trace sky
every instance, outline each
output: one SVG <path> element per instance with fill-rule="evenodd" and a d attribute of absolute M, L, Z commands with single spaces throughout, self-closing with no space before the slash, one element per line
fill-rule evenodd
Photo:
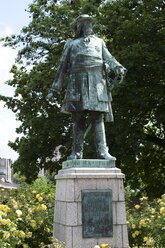
<path fill-rule="evenodd" d="M 3 37 L 7 35 L 14 34 L 19 34 L 21 29 L 25 26 L 27 26 L 30 21 L 29 15 L 26 10 L 29 4 L 33 2 L 33 0 L 0 0 L 0 37 Z M 19 155 L 8 146 L 8 141 L 14 141 L 17 136 L 15 130 L 20 124 L 17 120 L 16 122 L 15 114 L 10 110 L 4 107 L 4 103 L 0 100 L 0 158 L 6 158 L 15 161 Z M 5 84 L 6 81 L 12 78 L 12 74 L 9 73 L 12 66 L 16 57 L 18 51 L 7 47 L 3 47 L 0 42 L 0 94 L 7 96 L 13 96 L 14 88 Z"/>

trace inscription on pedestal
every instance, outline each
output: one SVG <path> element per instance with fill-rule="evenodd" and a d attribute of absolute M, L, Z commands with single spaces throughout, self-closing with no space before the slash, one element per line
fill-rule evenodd
<path fill-rule="evenodd" d="M 82 225 L 83 234 L 83 238 L 104 237 L 112 237 L 113 235 L 112 204 L 112 191 L 110 190 L 82 190 L 82 219 L 83 227 Z"/>

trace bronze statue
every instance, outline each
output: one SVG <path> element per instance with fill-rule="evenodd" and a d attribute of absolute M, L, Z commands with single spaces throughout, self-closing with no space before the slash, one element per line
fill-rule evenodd
<path fill-rule="evenodd" d="M 109 53 L 103 40 L 97 37 L 93 33 L 93 28 L 94 18 L 88 15 L 81 15 L 74 21 L 74 26 L 76 33 L 75 39 L 67 41 L 64 48 L 57 71 L 56 76 L 47 98 L 53 97 L 54 93 L 60 92 L 65 74 L 68 73 L 68 83 L 64 102 L 61 110 L 72 114 L 73 126 L 73 139 L 72 152 L 68 159 L 79 159 L 83 158 L 83 148 L 85 128 L 86 119 L 87 117 L 91 118 L 91 124 L 94 135 L 97 152 L 97 158 L 109 160 L 114 159 L 109 153 L 106 141 L 104 122 L 104 118 L 108 116 L 109 121 L 113 121 L 113 116 L 111 106 L 111 93 L 107 87 L 106 78 L 106 73 L 105 68 L 108 68 L 112 70 L 118 75 L 122 77 L 125 72 L 125 68 Z"/>

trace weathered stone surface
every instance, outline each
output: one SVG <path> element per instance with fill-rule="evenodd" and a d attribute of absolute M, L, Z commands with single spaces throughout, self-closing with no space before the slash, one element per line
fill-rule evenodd
<path fill-rule="evenodd" d="M 73 201 L 74 203 L 75 190 L 74 183 L 75 185 L 74 179 L 68 179 L 66 182 L 66 193 L 65 200 L 68 202 L 72 202 Z"/>
<path fill-rule="evenodd" d="M 73 246 L 73 227 L 68 226 L 70 227 L 66 226 L 65 229 L 65 235 L 67 242 L 67 248 L 72 248 Z"/>
<path fill-rule="evenodd" d="M 60 241 L 65 242 L 66 242 L 65 235 L 65 226 L 57 223 L 55 223 L 54 226 L 54 237 L 57 237 Z"/>
<path fill-rule="evenodd" d="M 78 212 L 77 214 L 78 208 L 78 206 L 76 202 L 67 202 L 66 205 L 66 222 L 65 222 L 67 226 L 76 226 L 77 224 L 77 218 Z"/>
<path fill-rule="evenodd" d="M 82 198 L 81 200 L 81 190 L 90 189 L 96 189 L 96 179 L 91 178 L 90 180 L 87 180 L 83 178 L 84 179 L 79 180 L 75 180 L 75 199 L 76 203 L 77 201 L 81 202 Z"/>
<path fill-rule="evenodd" d="M 111 178 L 113 179 L 108 178 L 104 179 L 105 178 L 101 178 L 96 180 L 97 184 L 96 188 L 99 189 L 111 189 L 112 191 L 112 200 L 114 201 L 118 201 L 118 196 L 119 198 L 118 193 L 119 195 L 118 188 L 117 186 L 116 188 L 117 183 L 117 179 Z"/>
<path fill-rule="evenodd" d="M 67 211 L 67 203 L 65 202 L 60 202 L 60 223 L 64 225 L 66 224 L 66 219 L 67 215 L 66 217 Z"/>
<path fill-rule="evenodd" d="M 60 180 L 59 179 L 56 183 L 56 200 L 59 201 L 64 201 L 65 200 L 66 192 L 66 185 L 67 181 L 64 179 Z"/>
<path fill-rule="evenodd" d="M 60 211 L 61 213 L 60 208 L 60 202 L 59 201 L 55 201 L 55 206 L 54 217 L 54 221 L 55 219 L 56 223 L 60 223 Z"/>
<path fill-rule="evenodd" d="M 92 179 L 97 178 L 104 178 L 109 179 L 107 178 L 119 179 L 123 179 L 125 174 L 121 173 L 121 170 L 117 168 L 70 168 L 68 169 L 63 169 L 58 172 L 58 175 L 55 176 L 55 179 L 61 179 L 59 180 L 68 179 L 85 178 L 85 179 L 90 178 L 92 174 Z"/>
<path fill-rule="evenodd" d="M 118 195 L 119 198 L 117 199 L 120 201 L 125 201 L 125 196 L 124 192 L 125 194 L 124 189 L 123 180 L 121 179 L 119 180 L 118 181 L 118 192 L 119 190 Z"/>
<path fill-rule="evenodd" d="M 116 206 L 117 212 L 116 211 L 117 215 L 117 224 L 126 224 L 126 213 L 125 206 L 125 202 L 117 202 Z"/>
<path fill-rule="evenodd" d="M 114 227 L 115 233 L 113 240 L 113 245 L 111 246 L 118 248 L 123 248 L 123 242 L 122 237 L 123 239 L 122 234 L 123 236 L 122 230 L 122 226 L 121 225 L 117 225 Z"/>
<path fill-rule="evenodd" d="M 113 202 L 113 225 L 116 225 L 117 223 L 117 206 L 116 208 L 117 203 L 115 202 Z"/>
<path fill-rule="evenodd" d="M 78 202 L 77 205 L 78 203 L 78 211 L 77 222 L 78 226 L 82 226 L 82 202 Z"/>

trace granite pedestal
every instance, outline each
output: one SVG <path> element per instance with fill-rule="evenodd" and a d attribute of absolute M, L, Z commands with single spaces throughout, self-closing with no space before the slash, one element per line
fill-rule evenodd
<path fill-rule="evenodd" d="M 121 170 L 115 167 L 115 160 L 108 161 L 106 160 L 90 160 L 83 159 L 79 160 L 65 161 L 62 166 L 63 169 L 59 171 L 58 175 L 56 177 L 56 194 L 55 203 L 54 226 L 54 237 L 66 243 L 66 248 L 89 248 L 93 247 L 97 244 L 108 243 L 114 248 L 128 248 L 128 237 L 126 221 L 126 214 L 123 181 L 124 175 Z M 103 192 L 111 192 L 112 198 L 111 202 L 112 208 L 112 235 L 95 235 L 89 238 L 84 237 L 83 229 L 84 221 L 83 223 L 82 212 L 83 207 L 82 196 L 83 192 Z"/>

